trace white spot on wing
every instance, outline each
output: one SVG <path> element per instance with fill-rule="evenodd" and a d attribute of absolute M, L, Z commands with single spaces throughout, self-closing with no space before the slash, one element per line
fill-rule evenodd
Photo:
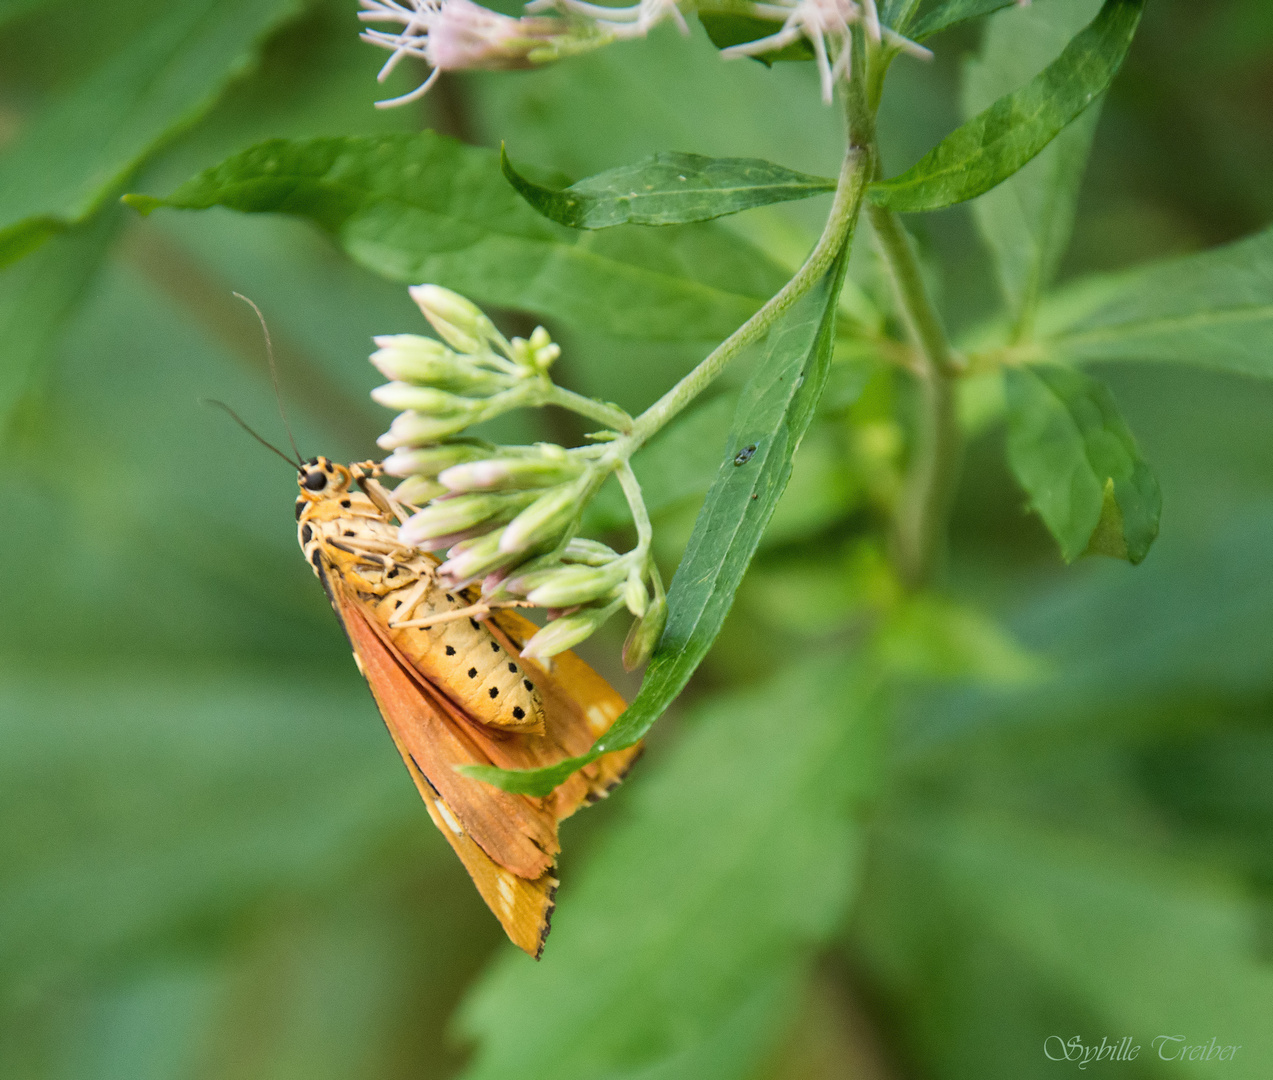
<path fill-rule="evenodd" d="M 515 893 L 513 885 L 506 876 L 502 875 L 497 879 L 497 886 L 506 911 L 511 912 L 514 905 L 515 897 Z"/>
<path fill-rule="evenodd" d="M 607 730 L 613 719 L 612 711 L 600 705 L 593 705 L 588 707 L 586 717 L 590 728 L 595 734 L 599 734 Z"/>
<path fill-rule="evenodd" d="M 463 830 L 446 805 L 441 799 L 438 799 L 436 804 L 440 815 L 452 832 L 458 836 L 463 834 Z"/>

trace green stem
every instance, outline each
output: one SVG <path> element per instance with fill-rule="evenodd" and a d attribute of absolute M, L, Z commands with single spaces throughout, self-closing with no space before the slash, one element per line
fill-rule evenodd
<path fill-rule="evenodd" d="M 915 589 L 930 582 L 940 563 L 960 465 L 961 441 L 954 390 L 962 364 L 951 348 L 944 326 L 924 283 L 915 250 L 897 214 L 873 205 L 868 212 L 885 260 L 891 272 L 901 311 L 918 353 L 919 410 L 911 459 L 894 518 L 894 554 L 901 578 Z"/>
<path fill-rule="evenodd" d="M 597 421 L 612 430 L 625 433 L 633 428 L 633 420 L 627 412 L 617 406 L 584 396 L 553 384 L 550 392 L 545 399 L 545 404 L 552 404 Z"/>
<path fill-rule="evenodd" d="M 625 460 L 702 392 L 743 350 L 763 337 L 770 327 L 822 278 L 840 251 L 861 208 L 867 183 L 873 172 L 872 154 L 867 150 L 850 145 L 843 161 L 830 213 L 822 234 L 806 261 L 782 289 L 666 394 L 635 419 L 630 431 L 610 447 L 614 460 Z"/>

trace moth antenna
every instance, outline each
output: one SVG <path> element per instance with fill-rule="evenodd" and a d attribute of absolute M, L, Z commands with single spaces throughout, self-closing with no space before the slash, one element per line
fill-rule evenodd
<path fill-rule="evenodd" d="M 261 311 L 254 301 L 242 294 L 233 291 L 232 295 L 246 303 L 254 310 L 262 329 L 267 352 L 267 360 L 275 397 L 281 419 L 297 461 L 303 460 L 295 440 L 285 409 L 281 394 L 274 351 L 268 326 Z"/>
<path fill-rule="evenodd" d="M 254 439 L 280 457 L 299 472 L 305 471 L 298 454 L 295 462 L 282 451 L 266 440 L 253 429 L 231 408 L 223 402 L 213 399 L 201 399 L 201 404 L 219 408 L 225 412 Z"/>

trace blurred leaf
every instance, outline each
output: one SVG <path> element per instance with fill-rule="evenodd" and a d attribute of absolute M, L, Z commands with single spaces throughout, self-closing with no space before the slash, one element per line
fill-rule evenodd
<path fill-rule="evenodd" d="M 775 34 L 781 27 L 781 23 L 749 15 L 708 12 L 699 12 L 698 18 L 713 45 L 720 49 L 751 42 Z M 814 59 L 815 55 L 812 45 L 803 37 L 785 46 L 757 55 L 754 59 L 768 66 L 779 61 L 805 61 Z"/>
<path fill-rule="evenodd" d="M 0 0 L 0 26 L 52 2 L 52 0 Z"/>
<path fill-rule="evenodd" d="M 1030 497 L 1031 503 L 1057 540 L 1067 563 L 1090 550 L 1140 563 L 1157 534 L 1162 499 L 1156 477 L 1143 459 L 1106 386 L 1071 368 L 1050 364 L 1007 369 L 1006 378 L 1008 413 L 1007 453 L 1012 469 Z"/>
<path fill-rule="evenodd" d="M 247 213 L 281 212 L 309 219 L 333 235 L 356 261 L 393 281 L 442 283 L 482 303 L 519 309 L 623 337 L 672 340 L 722 338 L 734 330 L 786 281 L 784 274 L 744 242 L 708 225 L 684 226 L 650 235 L 643 230 L 619 230 L 594 236 L 559 227 L 536 214 L 503 179 L 496 154 L 425 131 L 418 135 L 268 141 L 237 155 L 183 185 L 165 199 L 129 195 L 126 200 L 146 213 L 161 205 L 192 210 L 222 205 Z"/>
<path fill-rule="evenodd" d="M 1069 240 L 1080 185 L 1100 111 L 1099 102 L 1089 108 L 1036 157 L 1002 183 L 975 200 L 971 205 L 978 228 L 994 255 L 998 276 L 1018 338 L 1028 335 L 1040 294 L 1051 282 Z M 967 117 L 977 114 L 1056 57 L 1068 41 L 1096 11 L 1098 0 L 1085 3 L 1047 4 L 1005 12 L 989 24 L 979 57 L 964 66 L 962 110 Z"/>
<path fill-rule="evenodd" d="M 902 175 L 871 185 L 872 201 L 898 212 L 930 211 L 971 199 L 995 187 L 1031 160 L 1107 88 L 1122 64 L 1144 7 L 1144 0 L 1107 0 L 1095 20 L 1069 43 L 1058 58 L 1024 87 L 999 99 L 989 108 L 957 129 Z"/>
<path fill-rule="evenodd" d="M 922 41 L 928 37 L 959 24 L 1018 4 L 1018 0 L 948 0 L 926 13 L 906 34 L 914 40 Z"/>
<path fill-rule="evenodd" d="M 713 644 L 792 470 L 792 460 L 811 421 L 827 378 L 833 345 L 835 308 L 847 261 L 847 246 L 821 281 L 770 328 L 754 373 L 741 396 L 726 452 L 668 592 L 668 623 L 635 700 L 588 754 L 539 770 L 514 771 L 485 766 L 467 766 L 461 771 L 506 789 L 531 794 L 546 794 L 570 774 L 607 751 L 633 746 L 676 698 Z"/>
<path fill-rule="evenodd" d="M 666 225 L 705 221 L 761 206 L 807 198 L 835 190 L 836 180 L 800 173 L 760 159 L 712 158 L 694 154 L 663 152 L 629 166 L 618 167 L 577 182 L 563 191 L 537 185 L 516 172 L 501 146 L 501 168 L 508 181 L 540 214 L 572 228 L 599 229 L 621 224 Z"/>
<path fill-rule="evenodd" d="M 798 996 L 793 985 L 812 949 L 834 932 L 852 895 L 859 839 L 854 811 L 874 787 L 883 707 L 869 677 L 839 655 L 804 662 L 769 684 L 702 707 L 670 754 L 631 783 L 618 820 L 578 877 L 565 880 L 550 946 L 537 966 L 506 955 L 466 1003 L 460 1018 L 465 1032 L 481 1041 L 467 1077 L 582 1080 L 615 1075 L 703 1080 L 747 1077 L 783 1027 Z"/>
<path fill-rule="evenodd" d="M 7 429 L 14 408 L 49 355 L 65 323 L 96 275 L 120 224 L 121 216 L 116 210 L 83 227 L 58 236 L 21 264 L 0 270 L 0 341 L 4 341 L 4 354 L 0 362 L 0 434 Z"/>
<path fill-rule="evenodd" d="M 16 260 L 41 245 L 56 232 L 91 215 L 162 141 L 195 121 L 212 106 L 226 86 L 248 68 L 262 39 L 277 26 L 300 11 L 300 0 L 193 0 L 167 6 L 145 33 L 102 61 L 83 81 L 53 101 L 23 128 L 17 140 L 0 155 L 0 189 L 7 193 L 0 224 L 0 266 Z"/>
<path fill-rule="evenodd" d="M 1239 241 L 1198 254 L 1133 270 L 1125 274 L 1099 279 L 1082 304 L 1077 304 L 1049 330 L 1055 335 L 1045 344 L 1049 353 L 1075 361 L 1114 359 L 1169 361 L 1263 377 L 1273 376 L 1273 228 Z"/>

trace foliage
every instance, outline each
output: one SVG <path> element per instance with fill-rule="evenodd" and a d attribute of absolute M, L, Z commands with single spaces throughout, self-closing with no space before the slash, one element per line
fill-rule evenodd
<path fill-rule="evenodd" d="M 772 34 L 776 24 L 705 5 L 688 40 L 666 29 L 531 72 L 448 72 L 419 106 L 386 114 L 370 104 L 420 81 L 404 64 L 382 90 L 348 4 L 117 1 L 78 13 L 72 35 L 47 0 L 0 2 L 0 388 L 8 551 L 0 658 L 0 1074 L 27 1077 L 805 1077 L 866 1074 L 944 1078 L 1053 1076 L 1045 1039 L 1131 1035 L 1145 1047 L 1135 1063 L 1100 1063 L 1114 1076 L 1263 1076 L 1269 1056 L 1270 675 L 1273 292 L 1266 5 L 972 0 L 879 3 L 884 22 L 936 52 L 931 65 L 898 55 L 878 102 L 869 219 L 912 213 L 892 249 L 846 218 L 814 272 L 797 272 L 845 190 L 836 109 L 822 106 L 808 37 L 750 63 L 721 63 L 716 50 Z M 229 292 L 251 295 L 267 316 L 299 445 L 341 459 L 376 457 L 370 338 L 425 329 L 403 286 L 425 280 L 471 295 L 511 338 L 543 321 L 563 347 L 558 384 L 637 416 L 708 356 L 712 373 L 650 427 L 632 458 L 668 591 L 668 626 L 642 680 L 619 669 L 620 638 L 606 626 L 584 651 L 634 704 L 598 749 L 647 738 L 647 756 L 609 802 L 568 827 L 556 926 L 539 966 L 508 949 L 418 805 L 291 534 L 292 475 L 199 400 L 223 399 L 274 442 L 280 433 L 256 321 Z M 596 425 L 556 411 L 524 410 L 492 419 L 476 433 L 496 443 L 579 443 Z M 907 581 L 892 544 L 903 507 L 924 507 L 944 555 L 931 579 Z M 631 546 L 632 507 L 612 479 L 578 515 L 584 533 Z M 1233 1061 L 1165 1063 L 1148 1045 L 1161 1034 L 1242 1046 Z M 963 473 L 921 468 L 934 447 L 953 448 Z M 502 774 L 499 784 L 540 791 L 557 776 Z"/>

